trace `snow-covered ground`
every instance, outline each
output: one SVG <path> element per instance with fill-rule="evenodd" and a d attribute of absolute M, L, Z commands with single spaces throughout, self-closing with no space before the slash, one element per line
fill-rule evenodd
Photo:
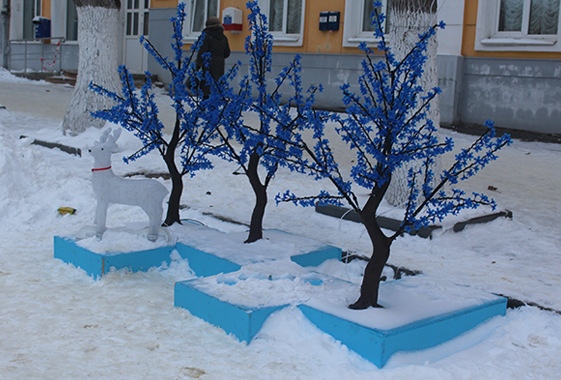
<path fill-rule="evenodd" d="M 92 224 L 96 200 L 90 183 L 92 158 L 85 154 L 81 157 L 31 144 L 34 139 L 58 142 L 84 149 L 99 137 L 99 130 L 89 130 L 76 137 L 61 136 L 61 118 L 51 117 L 68 91 L 50 84 L 20 80 L 0 70 L 0 85 L 9 84 L 10 92 L 1 91 L 0 102 L 8 109 L 0 109 L 0 334 L 0 379 L 15 379 L 423 379 L 558 379 L 561 368 L 561 314 L 530 307 L 507 311 L 506 317 L 497 317 L 461 337 L 434 349 L 394 355 L 383 369 L 379 369 L 316 328 L 294 307 L 274 313 L 251 344 L 243 343 L 173 305 L 173 284 L 192 275 L 184 261 L 174 261 L 171 265 L 142 273 L 113 272 L 97 282 L 86 276 L 84 272 L 53 258 L 52 236 L 72 234 Z M 487 224 L 469 226 L 459 234 L 447 229 L 431 240 L 406 236 L 394 242 L 390 263 L 419 271 L 430 276 L 561 311 L 561 237 L 560 233 L 561 145 L 516 141 L 500 153 L 500 159 L 463 185 L 467 191 L 485 192 L 495 198 L 500 208 L 513 211 L 513 220 L 501 218 Z M 208 215 L 212 214 L 248 223 L 254 200 L 245 177 L 232 175 L 237 166 L 216 160 L 216 168 L 185 179 L 183 218 L 196 220 L 226 232 L 241 232 L 244 226 L 222 222 Z M 365 256 L 370 252 L 369 242 L 360 225 L 318 214 L 312 209 L 271 202 L 265 218 L 265 228 L 275 228 L 315 239 Z M 135 137 L 124 132 L 119 141 L 121 151 L 113 156 L 113 170 L 120 175 L 142 171 L 165 172 L 163 161 L 154 154 L 126 166 L 119 158 L 139 148 Z M 289 189 L 297 193 L 309 193 L 328 185 L 288 172 L 280 172 L 273 181 L 271 194 Z M 108 227 L 117 228 L 132 220 L 148 220 L 140 208 L 112 205 L 109 212 Z M 21 86 L 34 86 L 47 100 L 29 105 L 29 112 L 14 111 L 10 104 Z M 332 264 L 323 268 L 324 272 L 360 282 L 361 263 L 355 261 L 348 266 Z M 442 130 L 443 135 L 452 135 L 460 147 L 469 144 L 473 137 Z M 62 206 L 74 207 L 77 214 L 61 216 L 56 210 Z M 161 180 L 169 189 L 170 182 Z"/>

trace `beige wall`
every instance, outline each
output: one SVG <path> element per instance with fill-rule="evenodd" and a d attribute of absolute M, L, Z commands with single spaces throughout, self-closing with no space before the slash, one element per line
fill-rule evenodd
<path fill-rule="evenodd" d="M 304 36 L 302 46 L 290 47 L 275 46 L 274 51 L 284 52 L 307 53 L 348 53 L 355 54 L 360 52 L 358 48 L 343 48 L 342 43 L 344 22 L 345 2 L 340 0 L 306 0 L 305 5 L 305 9 L 306 19 L 304 25 Z M 248 35 L 248 26 L 247 17 L 248 11 L 246 7 L 247 0 L 221 0 L 220 5 L 221 11 L 226 8 L 231 7 L 237 8 L 243 11 L 243 21 L 242 32 L 237 34 L 229 32 L 226 33 L 233 51 L 243 51 L 245 40 Z M 321 11 L 337 11 L 341 12 L 340 30 L 331 32 L 319 30 L 319 16 Z M 152 8 L 171 8 L 177 6 L 177 0 L 152 0 Z"/>

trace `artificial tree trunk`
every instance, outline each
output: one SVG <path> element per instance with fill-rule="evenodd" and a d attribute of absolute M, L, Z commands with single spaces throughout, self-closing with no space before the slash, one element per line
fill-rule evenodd
<path fill-rule="evenodd" d="M 172 183 L 172 188 L 168 203 L 166 218 L 163 224 L 166 226 L 170 226 L 175 223 L 181 223 L 179 211 L 180 207 L 180 201 L 183 189 L 182 173 L 178 169 L 175 160 L 175 154 L 180 138 L 180 121 L 177 115 L 172 137 L 167 147 L 163 157 L 168 169 Z"/>
<path fill-rule="evenodd" d="M 437 7 L 436 0 L 388 0 L 389 28 L 388 39 L 391 50 L 399 63 L 416 45 L 419 35 L 425 33 L 436 21 Z M 410 168 L 419 169 L 423 163 L 419 161 L 411 161 L 396 169 L 393 174 L 392 181 L 385 197 L 390 204 L 397 207 L 402 207 L 407 203 L 410 192 L 408 180 L 408 173 Z M 437 61 L 437 41 L 435 36 L 429 42 L 427 46 L 427 61 L 425 62 L 423 74 L 417 83 L 426 91 L 418 96 L 419 101 L 429 91 L 438 86 Z M 440 112 L 438 102 L 438 96 L 431 101 L 431 106 L 427 114 L 427 120 L 431 120 L 438 129 L 440 122 Z M 433 173 L 438 171 L 439 163 L 437 161 L 433 168 Z M 418 111 L 414 108 L 411 113 Z"/>
<path fill-rule="evenodd" d="M 267 203 L 267 186 L 262 183 L 259 177 L 258 172 L 260 157 L 257 153 L 253 152 L 250 157 L 248 166 L 247 175 L 255 195 L 256 203 L 252 213 L 250 225 L 249 235 L 245 243 L 252 243 L 263 238 L 263 220 Z"/>
<path fill-rule="evenodd" d="M 371 241 L 373 248 L 372 256 L 369 260 L 364 272 L 359 299 L 348 307 L 352 309 L 365 309 L 369 307 L 382 307 L 378 302 L 379 287 L 381 275 L 390 255 L 390 247 L 393 239 L 384 235 L 376 219 L 376 212 L 388 188 L 390 182 L 389 180 L 381 186 L 376 186 L 365 205 L 359 213 L 362 223 L 366 229 Z"/>
<path fill-rule="evenodd" d="M 360 295 L 359 299 L 348 307 L 352 309 L 365 309 L 369 307 L 384 307 L 378 304 L 379 287 L 381 275 L 390 255 L 391 240 L 384 235 L 375 219 L 361 213 L 361 220 L 367 230 L 373 246 L 373 253 L 366 266 L 364 272 Z"/>
<path fill-rule="evenodd" d="M 105 124 L 104 120 L 92 116 L 90 112 L 110 108 L 114 103 L 110 98 L 102 96 L 89 88 L 90 83 L 94 83 L 119 94 L 120 80 L 118 73 L 119 57 L 121 34 L 121 27 L 120 0 L 75 0 L 78 18 L 78 32 L 79 54 L 78 73 L 73 95 L 67 108 L 63 121 L 63 130 L 64 134 L 77 135 L 92 126 L 102 128 Z"/>

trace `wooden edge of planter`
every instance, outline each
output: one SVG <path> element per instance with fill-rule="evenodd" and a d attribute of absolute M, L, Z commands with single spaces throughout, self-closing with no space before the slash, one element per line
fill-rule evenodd
<path fill-rule="evenodd" d="M 183 308 L 187 310 L 193 315 L 206 321 L 213 325 L 221 328 L 228 334 L 232 334 L 241 342 L 249 343 L 258 333 L 266 319 L 274 312 L 289 305 L 278 305 L 280 306 L 250 308 L 229 303 L 221 300 L 197 289 L 193 284 L 196 279 L 176 283 L 174 289 L 174 306 Z"/>
<path fill-rule="evenodd" d="M 118 270 L 127 268 L 133 272 L 146 271 L 151 268 L 161 266 L 165 261 L 168 265 L 171 261 L 170 255 L 176 246 L 167 246 L 159 247 L 154 249 L 121 253 L 114 253 L 102 254 L 93 252 L 76 244 L 76 240 L 66 237 L 54 236 L 54 257 L 82 269 L 95 280 L 99 279 L 113 268 Z"/>
<path fill-rule="evenodd" d="M 393 354 L 400 351 L 412 351 L 421 350 L 433 347 L 455 338 L 493 317 L 505 315 L 507 302 L 506 298 L 499 298 L 496 300 L 488 301 L 482 304 L 414 322 L 406 325 L 387 330 L 380 330 L 364 326 L 304 304 L 298 306 L 307 318 L 321 330 L 328 334 L 380 368 L 382 368 Z"/>

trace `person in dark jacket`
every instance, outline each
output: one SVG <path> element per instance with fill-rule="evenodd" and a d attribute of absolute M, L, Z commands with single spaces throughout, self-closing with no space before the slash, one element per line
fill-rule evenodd
<path fill-rule="evenodd" d="M 210 16 L 206 22 L 204 31 L 204 39 L 198 53 L 196 61 L 197 69 L 202 68 L 205 72 L 209 71 L 213 79 L 217 81 L 225 74 L 225 59 L 229 57 L 231 52 L 229 45 L 228 39 L 224 34 L 224 29 L 218 17 Z M 201 85 L 205 99 L 210 95 L 210 86 L 203 82 Z M 210 53 L 211 57 L 208 67 L 205 67 L 203 53 Z"/>

